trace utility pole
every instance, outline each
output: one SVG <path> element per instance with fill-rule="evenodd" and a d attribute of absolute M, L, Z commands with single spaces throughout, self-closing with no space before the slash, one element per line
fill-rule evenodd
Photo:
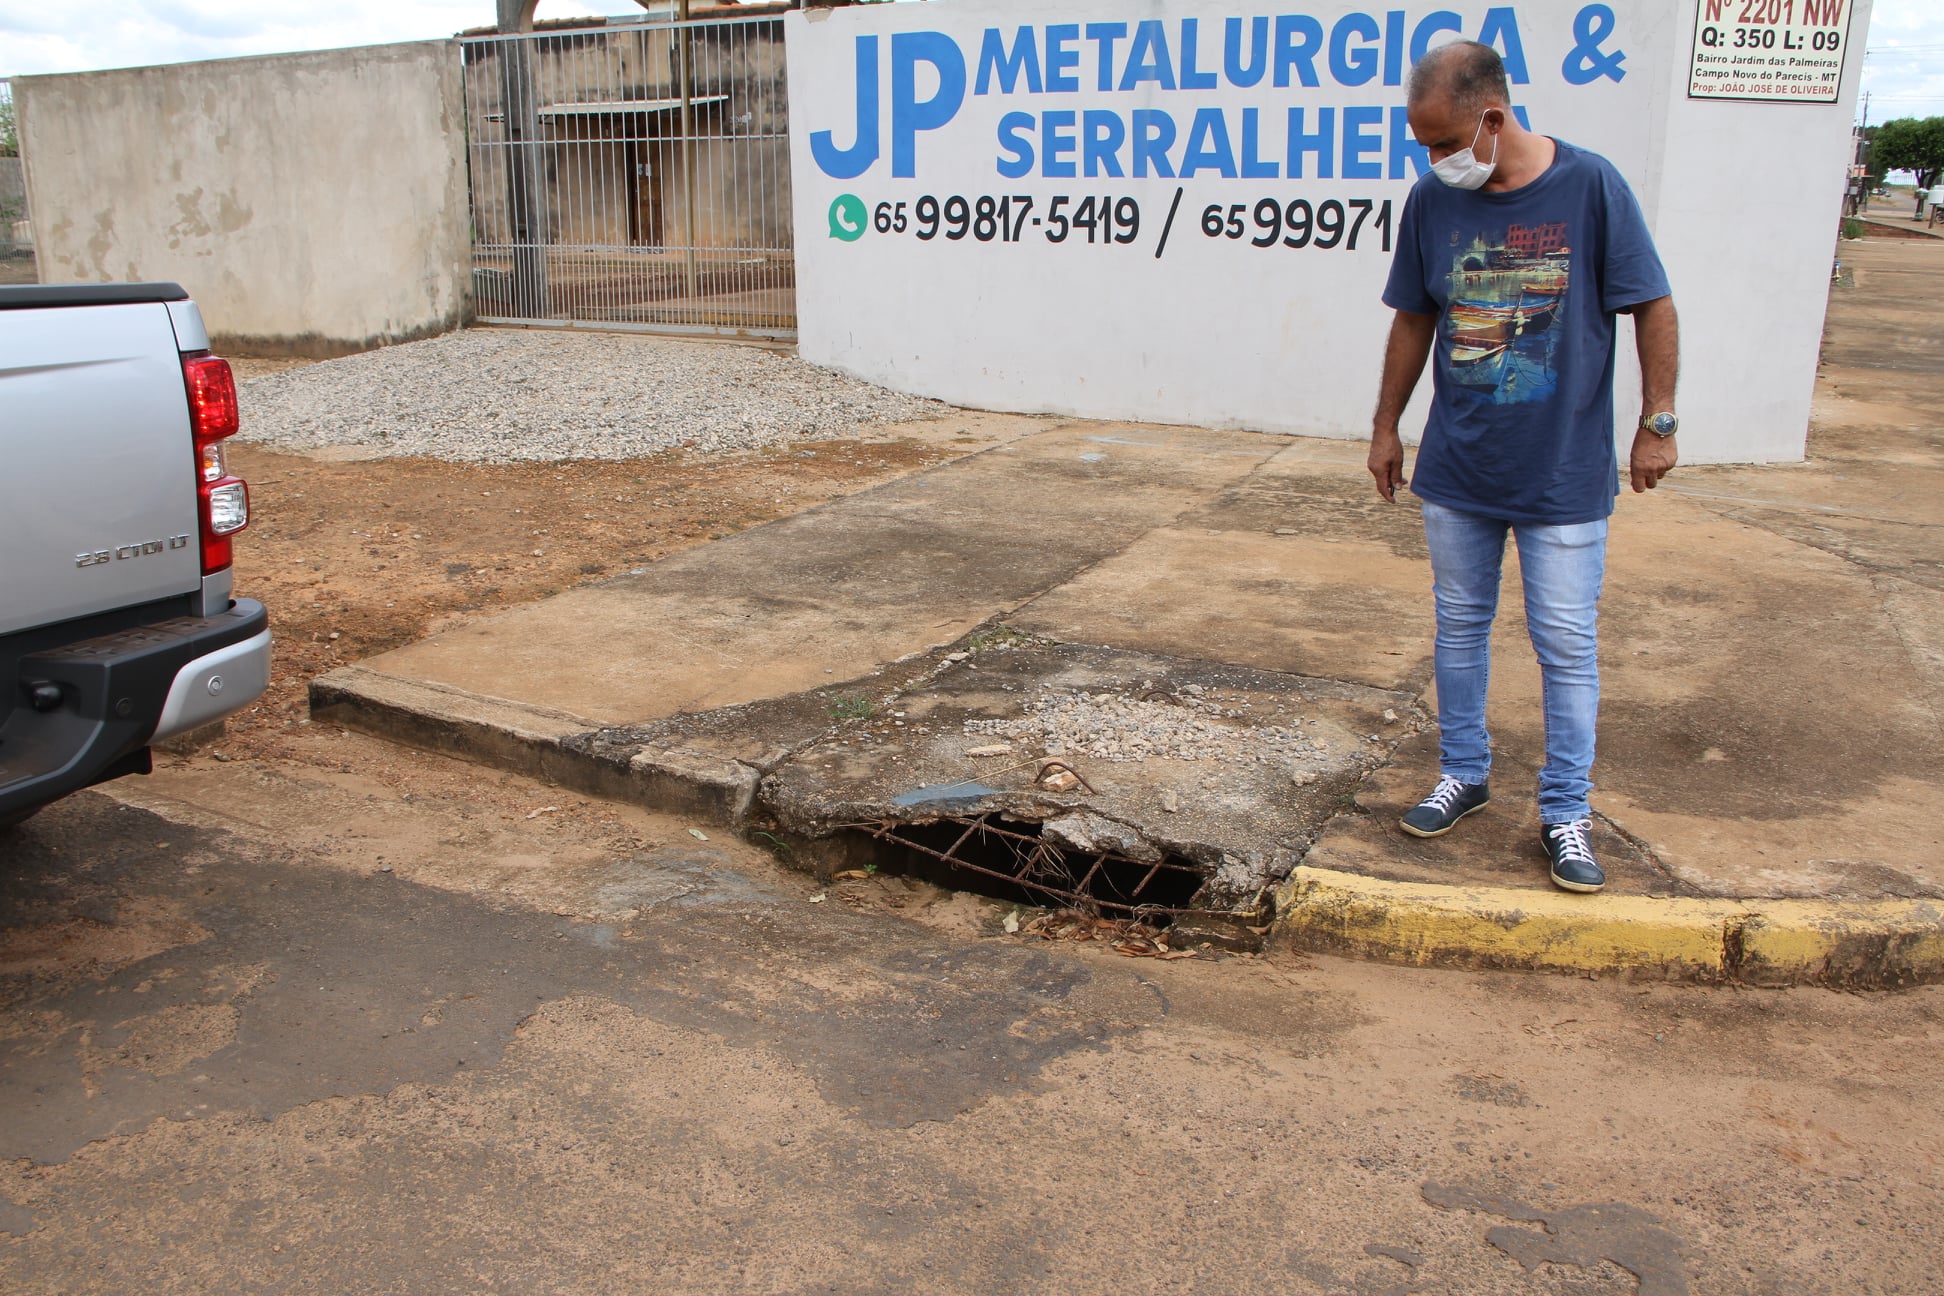
<path fill-rule="evenodd" d="M 1862 96 L 1862 119 L 1857 129 L 1853 163 L 1863 173 L 1856 182 L 1856 214 L 1860 214 L 1868 209 L 1870 195 L 1869 168 L 1870 141 L 1867 133 L 1870 101 L 1870 92 L 1866 90 Z"/>

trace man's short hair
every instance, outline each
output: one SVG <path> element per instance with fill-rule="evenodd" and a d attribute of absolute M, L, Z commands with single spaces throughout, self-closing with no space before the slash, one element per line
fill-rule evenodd
<path fill-rule="evenodd" d="M 1408 88 L 1408 102 L 1417 103 L 1437 94 L 1448 94 L 1454 112 L 1467 116 L 1494 107 L 1509 108 L 1511 96 L 1504 64 L 1498 52 L 1490 46 L 1474 41 L 1462 40 L 1448 43 L 1426 53 L 1412 68 Z"/>

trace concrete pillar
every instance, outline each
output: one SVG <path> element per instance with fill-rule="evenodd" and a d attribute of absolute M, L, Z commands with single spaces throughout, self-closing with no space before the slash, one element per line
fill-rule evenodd
<path fill-rule="evenodd" d="M 509 144 L 508 184 L 512 237 L 515 243 L 512 294 L 516 314 L 543 319 L 551 314 L 545 251 L 547 210 L 543 191 L 544 163 L 540 147 L 540 130 L 533 75 L 533 51 L 527 41 L 513 40 L 498 42 L 502 105 Z M 538 0 L 497 0 L 499 31 L 504 34 L 530 33 Z"/>

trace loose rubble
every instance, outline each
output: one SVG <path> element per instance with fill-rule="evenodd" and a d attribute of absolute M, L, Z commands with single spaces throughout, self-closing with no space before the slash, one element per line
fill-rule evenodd
<path fill-rule="evenodd" d="M 853 436 L 860 426 L 936 418 L 946 407 L 846 377 L 787 355 L 749 346 L 697 343 L 635 335 L 472 329 L 267 375 L 241 383 L 242 439 L 295 450 L 357 445 L 381 456 L 420 456 L 458 462 L 499 463 L 572 459 L 620 460 L 680 449 L 704 454 L 751 449 L 789 441 Z"/>
<path fill-rule="evenodd" d="M 1024 714 L 1017 717 L 969 720 L 963 726 L 967 735 L 998 737 L 1039 746 L 1049 755 L 1071 754 L 1109 762 L 1141 762 L 1150 758 L 1237 763 L 1326 759 L 1327 741 L 1296 726 L 1224 723 L 1247 719 L 1245 706 L 1228 706 L 1200 685 L 1189 684 L 1170 694 L 1150 687 L 1133 696 L 1109 693 L 1043 691 L 1025 703 Z"/>

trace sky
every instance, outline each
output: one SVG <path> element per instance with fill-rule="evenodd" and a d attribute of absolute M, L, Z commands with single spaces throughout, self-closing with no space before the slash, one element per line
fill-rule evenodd
<path fill-rule="evenodd" d="M 494 22 L 494 0 L 0 0 L 0 76 L 74 71 L 442 37 Z M 1944 5 L 1937 0 L 1876 0 L 1864 73 L 1870 123 L 1895 117 L 1944 115 Z M 540 0 L 539 18 L 640 13 L 636 0 Z"/>

